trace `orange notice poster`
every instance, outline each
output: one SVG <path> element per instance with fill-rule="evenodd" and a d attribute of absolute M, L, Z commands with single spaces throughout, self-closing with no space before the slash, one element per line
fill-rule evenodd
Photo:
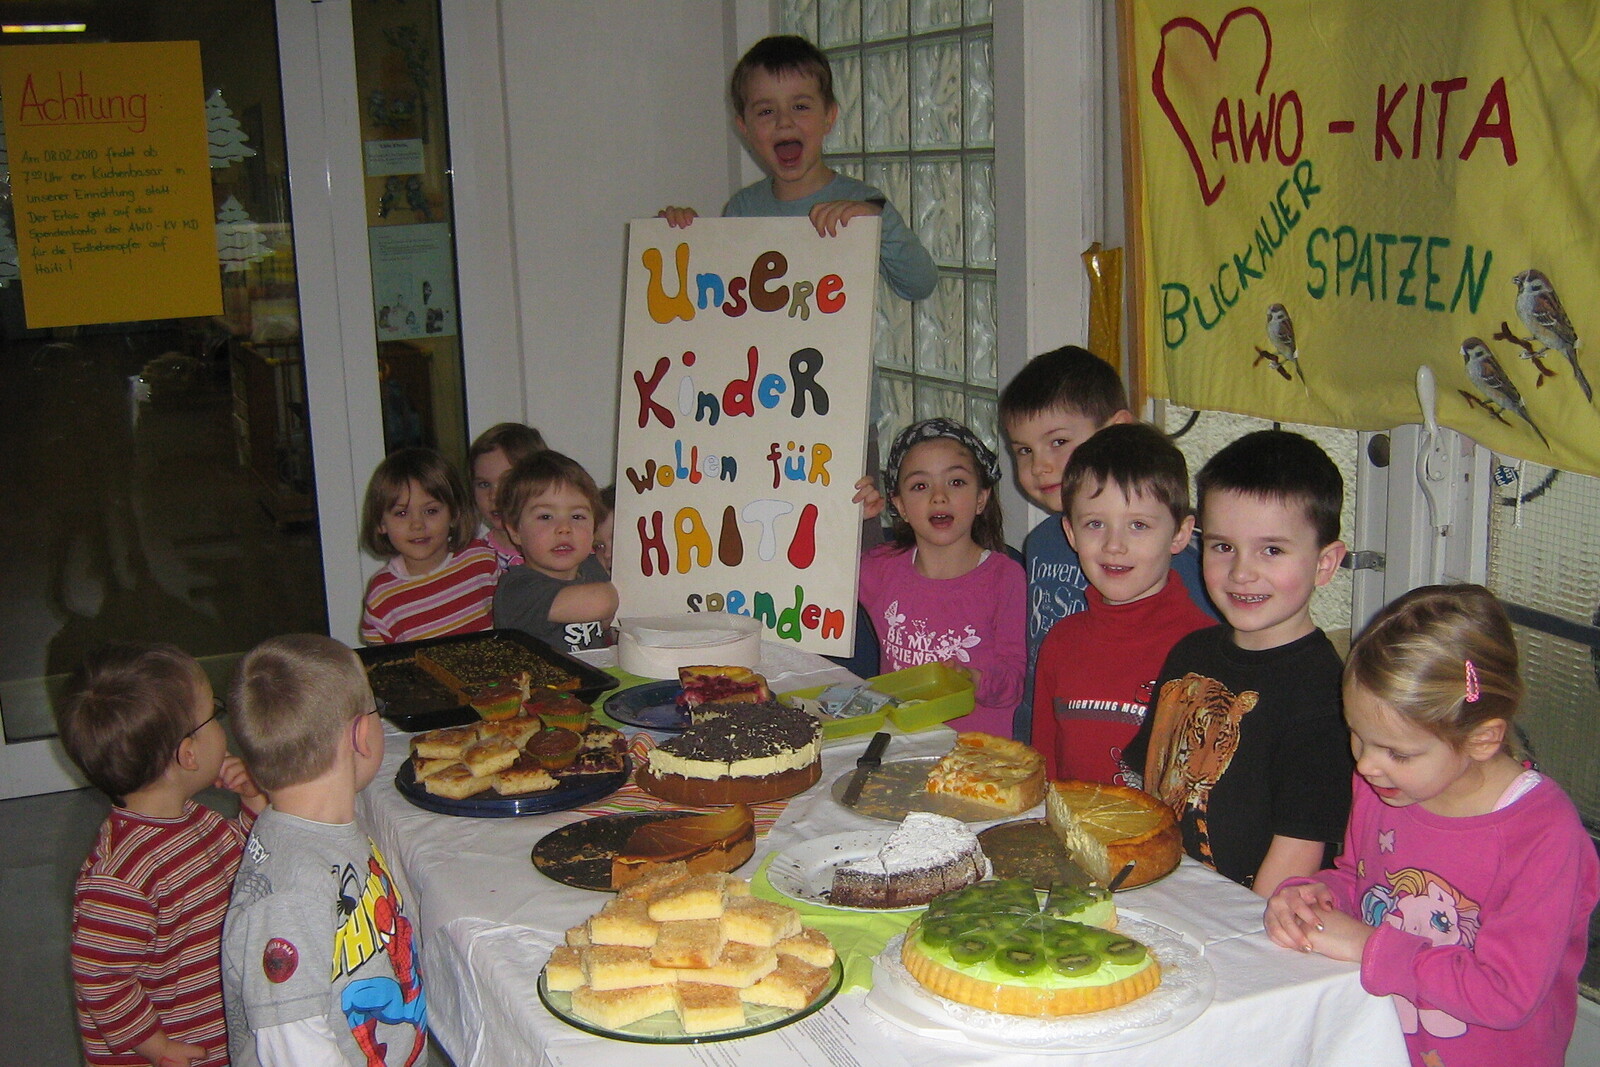
<path fill-rule="evenodd" d="M 33 328 L 220 314 L 221 308 L 199 47 L 193 42 L 0 47 L 0 90 L 8 145 L 19 263 L 27 327 Z"/>

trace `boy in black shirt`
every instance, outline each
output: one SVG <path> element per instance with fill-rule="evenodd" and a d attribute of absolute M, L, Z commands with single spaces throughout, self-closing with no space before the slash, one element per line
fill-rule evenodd
<path fill-rule="evenodd" d="M 1143 770 L 1143 788 L 1174 807 L 1188 854 L 1266 897 L 1287 877 L 1312 875 L 1324 866 L 1325 853 L 1341 839 L 1350 803 L 1352 760 L 1342 714 L 1340 657 L 1310 617 L 1313 589 L 1329 582 L 1346 552 L 1338 536 L 1343 490 L 1340 472 L 1316 444 L 1298 434 L 1268 429 L 1247 435 L 1219 451 L 1197 477 L 1204 584 L 1226 624 L 1195 632 L 1174 646 L 1157 681 L 1155 706 L 1124 755 L 1129 767 Z"/>

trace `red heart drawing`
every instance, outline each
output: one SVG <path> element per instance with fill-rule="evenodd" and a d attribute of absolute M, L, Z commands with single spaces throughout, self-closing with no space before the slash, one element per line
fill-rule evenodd
<path fill-rule="evenodd" d="M 1236 19 L 1246 17 L 1253 18 L 1259 25 L 1263 39 L 1260 69 L 1253 88 L 1259 96 L 1270 67 L 1272 50 L 1271 30 L 1265 15 L 1255 7 L 1242 7 L 1229 12 L 1222 20 L 1214 37 L 1202 23 L 1190 17 L 1178 17 L 1167 22 L 1161 29 L 1161 46 L 1152 73 L 1152 92 L 1184 147 L 1199 186 L 1203 202 L 1208 206 L 1216 202 L 1226 184 L 1226 178 L 1218 173 L 1213 182 L 1208 174 L 1195 141 L 1167 90 L 1166 71 L 1170 34 L 1184 30 L 1190 31 L 1199 36 L 1214 62 L 1219 60 L 1223 37 Z"/>

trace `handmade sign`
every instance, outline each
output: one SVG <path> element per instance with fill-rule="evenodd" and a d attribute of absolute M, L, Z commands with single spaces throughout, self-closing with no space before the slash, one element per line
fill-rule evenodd
<path fill-rule="evenodd" d="M 1501 452 L 1600 475 L 1600 418 L 1592 383 L 1600 378 L 1600 359 L 1579 342 L 1599 330 L 1600 236 L 1592 204 L 1600 176 L 1600 144 L 1600 69 L 1581 52 L 1600 16 L 1600 1 L 1461 3 L 1439 0 L 1394 4 L 1285 0 L 1251 6 L 1213 0 L 1131 0 L 1123 5 L 1124 62 L 1135 260 L 1137 351 L 1147 353 L 1153 392 L 1184 404 L 1281 420 L 1374 429 L 1421 421 L 1415 383 L 1418 366 L 1429 365 L 1437 381 L 1439 420 Z"/>
<path fill-rule="evenodd" d="M 820 238 L 808 219 L 697 219 L 689 228 L 672 229 L 662 220 L 634 221 L 630 228 L 616 488 L 614 577 L 621 599 L 620 617 L 720 611 L 759 619 L 773 637 L 824 654 L 849 653 L 853 643 L 861 514 L 852 499 L 864 466 L 878 241 L 877 219 L 857 218 L 836 237 Z"/>
<path fill-rule="evenodd" d="M 222 308 L 199 43 L 187 42 L 0 47 L 0 84 L 26 324 L 29 328 L 214 315 Z"/>

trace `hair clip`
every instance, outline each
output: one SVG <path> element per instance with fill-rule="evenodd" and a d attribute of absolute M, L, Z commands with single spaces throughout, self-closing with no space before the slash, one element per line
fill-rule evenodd
<path fill-rule="evenodd" d="M 1468 704 L 1476 703 L 1482 694 L 1477 671 L 1471 659 L 1466 659 L 1465 664 L 1465 674 L 1466 688 L 1465 699 Z"/>

